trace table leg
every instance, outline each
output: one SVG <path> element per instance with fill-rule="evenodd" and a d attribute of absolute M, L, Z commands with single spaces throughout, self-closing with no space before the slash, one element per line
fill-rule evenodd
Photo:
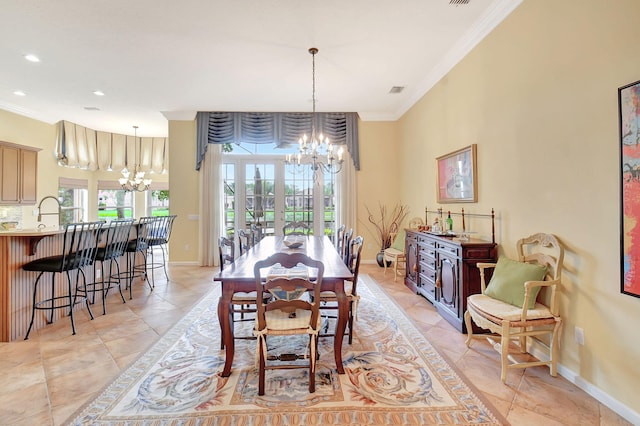
<path fill-rule="evenodd" d="M 338 374 L 344 374 L 344 369 L 342 359 L 342 347 L 344 335 L 349 314 L 349 302 L 344 290 L 344 283 L 342 280 L 336 283 L 335 292 L 338 304 L 338 317 L 335 331 L 334 344 L 334 353 L 336 366 Z"/>
<path fill-rule="evenodd" d="M 232 315 L 230 307 L 233 294 L 233 288 L 223 288 L 222 295 L 219 300 L 218 307 L 218 315 L 222 333 L 221 338 L 224 342 L 225 350 L 225 362 L 222 374 L 222 377 L 227 377 L 231 374 L 231 370 L 234 354 L 234 341 L 233 328 L 231 327 Z"/>

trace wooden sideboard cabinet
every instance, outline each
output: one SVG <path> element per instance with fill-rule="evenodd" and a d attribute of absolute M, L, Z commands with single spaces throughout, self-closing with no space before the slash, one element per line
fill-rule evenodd
<path fill-rule="evenodd" d="M 37 157 L 39 149 L 22 146 L 8 143 L 0 142 L 0 204 L 9 205 L 32 204 L 36 204 L 37 200 Z"/>
<path fill-rule="evenodd" d="M 448 237 L 443 237 L 407 229 L 405 244 L 405 251 L 407 255 L 405 285 L 412 290 L 422 295 L 433 303 L 440 315 L 461 332 L 466 333 L 466 328 L 463 320 L 463 316 L 466 309 L 466 300 L 469 295 L 480 293 L 480 282 L 479 271 L 475 264 L 479 262 L 495 262 L 497 258 L 497 244 L 477 239 L 462 241 Z M 485 278 L 490 279 L 490 275 Z"/>

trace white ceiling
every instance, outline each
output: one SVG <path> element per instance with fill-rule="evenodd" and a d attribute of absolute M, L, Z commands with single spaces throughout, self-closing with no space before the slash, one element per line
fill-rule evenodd
<path fill-rule="evenodd" d="M 307 49 L 316 46 L 316 111 L 357 111 L 363 120 L 395 120 L 405 112 L 523 0 L 470 0 L 468 4 L 454 5 L 448 0 L 175 0 L 0 0 L 0 108 L 48 122 L 67 120 L 101 131 L 131 134 L 133 125 L 139 125 L 138 136 L 167 136 L 167 119 L 193 119 L 196 111 L 312 111 L 312 58 Z M 36 54 L 42 62 L 26 62 L 25 54 Z M 389 94 L 392 86 L 405 86 L 403 93 Z M 95 89 L 105 92 L 105 97 L 94 96 Z M 27 93 L 25 97 L 13 94 L 17 90 Z"/>

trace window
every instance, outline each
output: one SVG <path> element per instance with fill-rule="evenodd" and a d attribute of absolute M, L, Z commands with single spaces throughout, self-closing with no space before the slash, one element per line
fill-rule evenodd
<path fill-rule="evenodd" d="M 336 217 L 335 192 L 336 183 L 335 176 L 318 171 L 318 182 L 314 183 L 314 173 L 309 166 L 299 167 L 292 165 L 285 165 L 284 154 L 295 151 L 297 147 L 286 150 L 276 149 L 269 145 L 235 144 L 224 153 L 223 164 L 224 224 L 228 234 L 237 228 L 245 229 L 254 224 L 262 227 L 264 235 L 280 235 L 285 223 L 293 220 L 306 222 L 314 234 L 334 237 Z"/>
<path fill-rule="evenodd" d="M 122 190 L 117 182 L 107 181 L 98 181 L 98 220 L 107 220 L 129 218 L 134 218 L 134 213 L 133 209 L 134 203 L 134 193 Z"/>
<path fill-rule="evenodd" d="M 59 221 L 60 225 L 65 225 L 69 223 L 73 223 L 87 221 L 88 199 L 88 182 L 84 179 L 76 179 L 59 177 L 58 198 L 60 202 L 60 216 Z"/>
<path fill-rule="evenodd" d="M 169 191 L 167 182 L 153 182 L 152 189 L 147 191 L 147 216 L 169 216 Z"/>

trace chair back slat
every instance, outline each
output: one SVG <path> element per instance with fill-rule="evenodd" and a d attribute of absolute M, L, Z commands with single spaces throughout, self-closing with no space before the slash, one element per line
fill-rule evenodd
<path fill-rule="evenodd" d="M 283 235 L 309 235 L 310 231 L 310 227 L 307 223 L 300 221 L 294 221 L 286 224 L 283 228 Z"/>
<path fill-rule="evenodd" d="M 104 222 L 99 221 L 95 222 L 71 223 L 66 225 L 63 241 L 62 258 L 61 266 L 63 270 L 69 270 L 91 265 L 95 259 L 99 238 L 99 234 Z"/>
<path fill-rule="evenodd" d="M 134 220 L 132 219 L 119 219 L 104 225 L 102 229 L 102 235 L 101 239 L 104 244 L 103 260 L 115 259 L 123 255 L 127 245 Z"/>
<path fill-rule="evenodd" d="M 309 326 L 315 329 L 320 313 L 319 309 L 320 301 L 320 292 L 324 271 L 324 265 L 321 261 L 315 260 L 302 253 L 277 253 L 265 259 L 257 262 L 254 266 L 254 273 L 256 284 L 258 330 L 263 330 L 266 326 L 266 312 L 277 309 L 287 312 L 294 312 L 296 308 L 311 311 Z M 262 269 L 270 268 L 276 265 L 288 269 L 301 265 L 314 269 L 314 273 L 309 273 L 308 278 L 287 278 L 277 277 L 269 280 L 265 280 L 266 275 L 262 275 Z M 294 293 L 300 291 L 308 294 L 307 298 L 297 298 L 290 300 L 276 298 L 264 298 L 265 293 L 274 294 L 277 290 Z"/>
<path fill-rule="evenodd" d="M 220 270 L 222 271 L 225 265 L 233 263 L 235 259 L 235 244 L 233 239 L 228 238 L 224 237 L 220 237 L 218 243 L 219 254 Z"/>

